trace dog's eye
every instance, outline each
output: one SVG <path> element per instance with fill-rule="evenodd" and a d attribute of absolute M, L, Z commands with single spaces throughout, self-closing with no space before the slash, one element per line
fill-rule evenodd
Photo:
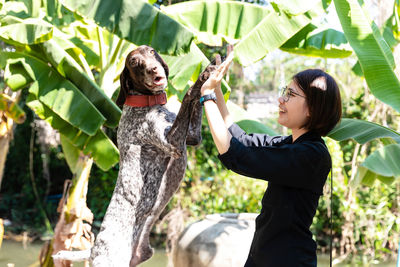
<path fill-rule="evenodd" d="M 150 50 L 150 54 L 154 55 L 155 53 L 155 51 L 154 50 Z"/>

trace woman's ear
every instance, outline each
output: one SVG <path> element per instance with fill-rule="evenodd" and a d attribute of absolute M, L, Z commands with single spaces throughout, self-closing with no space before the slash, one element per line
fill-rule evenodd
<path fill-rule="evenodd" d="M 116 102 L 117 106 L 121 108 L 122 110 L 123 105 L 124 105 L 129 88 L 129 81 L 128 83 L 129 75 L 129 71 L 126 66 L 120 75 L 120 89 Z"/>

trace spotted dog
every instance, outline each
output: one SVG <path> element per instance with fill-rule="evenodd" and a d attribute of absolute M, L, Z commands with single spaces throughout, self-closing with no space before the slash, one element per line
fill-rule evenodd
<path fill-rule="evenodd" d="M 113 267 L 134 266 L 152 257 L 153 251 L 149 243 L 149 235 L 152 227 L 162 211 L 178 188 L 184 175 L 187 162 L 186 145 L 198 145 L 201 141 L 201 127 L 202 107 L 199 102 L 201 86 L 208 78 L 215 65 L 208 66 L 184 97 L 179 111 L 177 115 L 168 109 L 164 104 L 166 99 L 165 92 L 169 72 L 167 64 L 150 46 L 140 46 L 127 55 L 124 69 L 120 76 L 121 89 L 116 104 L 123 108 L 117 134 L 117 141 L 120 154 L 120 167 L 117 182 L 109 205 L 91 253 L 91 261 L 94 267 L 100 266 Z"/>

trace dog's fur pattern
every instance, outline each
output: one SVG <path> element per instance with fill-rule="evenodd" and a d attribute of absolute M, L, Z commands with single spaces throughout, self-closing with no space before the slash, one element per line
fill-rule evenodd
<path fill-rule="evenodd" d="M 124 105 L 118 129 L 117 140 L 120 153 L 120 169 L 113 195 L 91 253 L 91 259 L 93 266 L 119 267 L 134 266 L 152 257 L 153 251 L 149 243 L 149 232 L 162 211 L 178 188 L 184 175 L 187 161 L 186 150 L 186 144 L 193 145 L 199 144 L 201 140 L 201 128 L 202 108 L 199 102 L 201 85 L 208 79 L 210 72 L 216 66 L 209 66 L 199 77 L 195 84 L 189 89 L 183 99 L 181 107 L 177 115 L 169 110 L 163 105 L 158 105 L 138 108 Z M 140 46 L 129 54 L 126 60 L 125 68 L 120 77 L 121 89 L 117 102 L 120 107 L 128 94 L 156 94 L 164 90 L 166 82 L 160 85 L 160 79 L 154 77 L 164 75 L 168 78 L 168 67 L 158 54 L 152 48 L 145 46 Z M 152 81 L 156 81 L 156 87 L 148 86 Z M 153 78 L 145 77 L 153 74 Z"/>

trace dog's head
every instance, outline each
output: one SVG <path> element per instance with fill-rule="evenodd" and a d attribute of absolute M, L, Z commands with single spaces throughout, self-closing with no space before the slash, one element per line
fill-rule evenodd
<path fill-rule="evenodd" d="M 166 88 L 169 71 L 167 64 L 164 61 L 154 49 L 148 46 L 142 45 L 129 53 L 125 62 L 125 67 L 120 76 L 120 91 L 116 102 L 119 107 L 122 107 L 129 92 L 130 91 L 136 92 L 140 94 L 149 95 L 157 94 L 158 93 Z"/>

